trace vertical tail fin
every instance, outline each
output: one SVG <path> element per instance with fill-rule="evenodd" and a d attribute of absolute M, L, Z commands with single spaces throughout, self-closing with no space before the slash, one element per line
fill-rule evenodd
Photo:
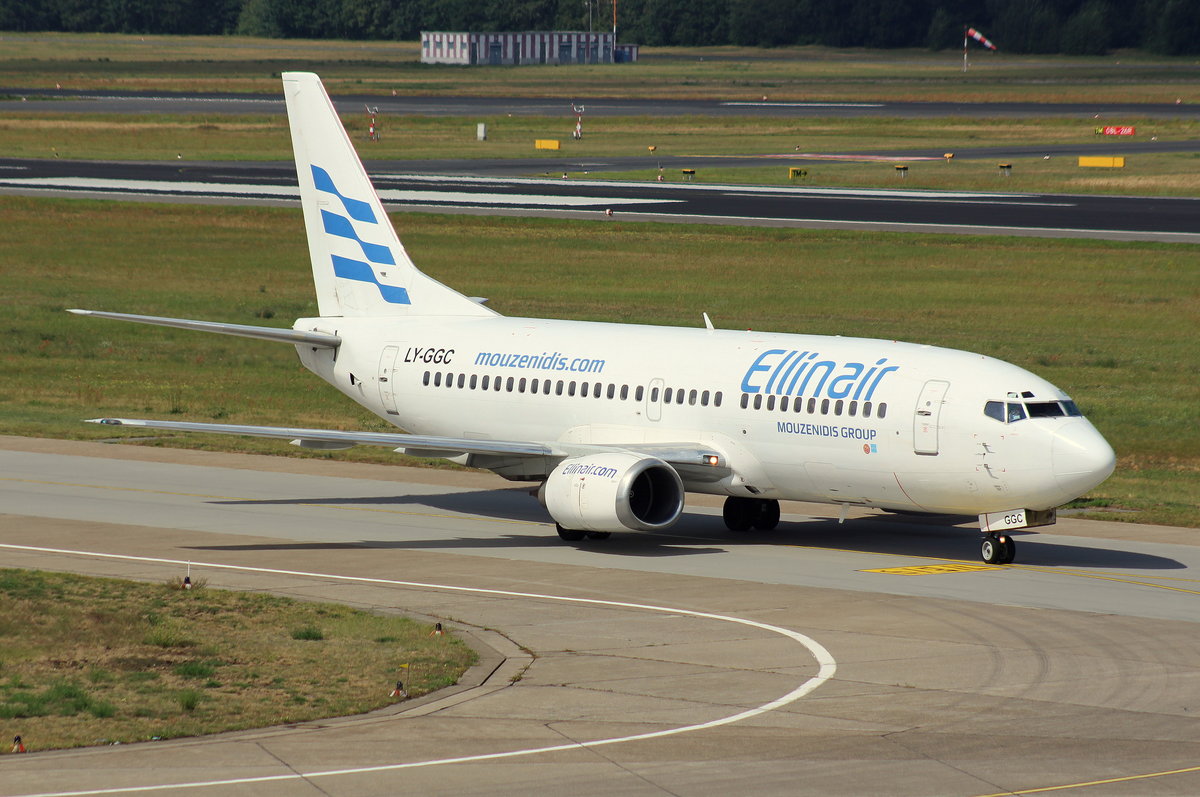
<path fill-rule="evenodd" d="M 338 116 L 317 74 L 290 71 L 283 74 L 284 90 L 320 316 L 494 315 L 493 311 L 425 275 L 415 267 L 398 238 Z"/>

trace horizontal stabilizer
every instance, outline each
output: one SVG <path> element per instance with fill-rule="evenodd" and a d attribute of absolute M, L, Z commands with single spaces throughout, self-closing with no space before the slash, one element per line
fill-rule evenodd
<path fill-rule="evenodd" d="M 73 314 L 200 331 L 289 343 L 309 345 L 319 348 L 338 348 L 342 341 L 339 336 L 320 332 L 204 321 L 75 309 L 66 310 Z"/>

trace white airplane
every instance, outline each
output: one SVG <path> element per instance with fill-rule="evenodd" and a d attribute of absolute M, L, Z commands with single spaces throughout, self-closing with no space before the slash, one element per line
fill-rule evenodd
<path fill-rule="evenodd" d="M 102 424 L 284 438 L 301 447 L 328 450 L 375 444 L 413 455 L 442 457 L 516 480 L 540 481 L 539 495 L 565 541 L 606 538 L 614 531 L 658 531 L 680 519 L 686 491 L 726 496 L 723 517 L 730 530 L 773 529 L 779 521 L 781 499 L 841 504 L 890 511 L 979 515 L 984 562 L 1011 563 L 1016 549 L 1008 531 L 1054 523 L 1055 508 L 1102 483 L 1114 470 L 1115 452 L 1061 389 L 1017 366 L 979 354 L 894 341 L 714 329 L 705 314 L 705 329 L 504 317 L 420 272 L 409 259 L 317 75 L 286 72 L 283 80 L 320 316 L 296 320 L 292 330 L 82 310 L 73 313 L 292 343 L 305 367 L 375 414 L 409 433 L 371 433 L 113 418 L 93 419 Z"/>

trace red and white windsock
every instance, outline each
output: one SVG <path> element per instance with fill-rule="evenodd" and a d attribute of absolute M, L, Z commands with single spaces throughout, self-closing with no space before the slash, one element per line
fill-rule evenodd
<path fill-rule="evenodd" d="M 978 42 L 983 46 L 994 51 L 998 49 L 982 34 L 972 27 L 966 30 L 966 35 L 964 38 L 964 49 L 967 45 L 967 37 L 975 39 Z"/>

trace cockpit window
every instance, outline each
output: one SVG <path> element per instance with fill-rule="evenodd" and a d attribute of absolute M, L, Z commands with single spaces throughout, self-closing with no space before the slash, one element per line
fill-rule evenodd
<path fill-rule="evenodd" d="M 1057 401 L 1031 402 L 1022 403 L 1014 402 L 989 401 L 985 403 L 984 410 L 985 415 L 1003 423 L 1013 423 L 1027 418 L 1070 417 L 1082 417 L 1082 414 L 1074 402 L 1070 400 Z"/>
<path fill-rule="evenodd" d="M 1049 402 L 1029 402 L 1027 406 L 1030 417 L 1061 417 L 1065 415 L 1064 410 L 1056 400 Z"/>

